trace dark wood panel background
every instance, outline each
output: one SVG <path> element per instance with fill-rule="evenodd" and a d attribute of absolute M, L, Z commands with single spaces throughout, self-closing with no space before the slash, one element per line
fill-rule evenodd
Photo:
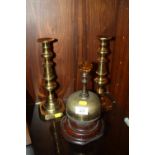
<path fill-rule="evenodd" d="M 128 103 L 128 0 L 87 0 L 85 1 L 81 0 L 75 1 L 77 0 L 43 0 L 27 0 L 27 72 L 27 88 L 30 94 L 34 99 L 37 98 L 42 79 L 41 55 L 41 46 L 37 42 L 37 38 L 42 37 L 53 37 L 58 39 L 58 42 L 54 44 L 54 49 L 57 57 L 53 60 L 56 62 L 56 70 L 58 77 L 58 81 L 60 84 L 59 93 L 62 97 L 70 94 L 71 92 L 80 88 L 80 82 L 79 73 L 77 68 L 78 64 L 84 60 L 92 62 L 96 62 L 97 54 L 97 50 L 99 46 L 99 41 L 97 40 L 97 36 L 102 34 L 108 36 L 112 36 L 116 38 L 111 44 L 110 68 L 111 82 L 110 89 L 114 94 L 117 99 L 121 105 L 125 108 Z"/>
<path fill-rule="evenodd" d="M 51 37 L 59 39 L 54 45 L 54 49 L 56 56 L 54 60 L 56 64 L 57 80 L 60 85 L 58 93 L 65 100 L 74 91 L 81 88 L 80 77 L 78 69 L 78 64 L 84 60 L 91 62 L 97 62 L 97 50 L 99 47 L 99 42 L 97 39 L 97 35 L 113 36 L 115 39 L 111 42 L 110 67 L 111 84 L 108 87 L 116 99 L 121 110 L 124 114 L 124 116 L 128 116 L 128 97 L 129 93 L 128 86 L 128 62 L 129 49 L 128 44 L 129 41 L 128 36 L 128 23 L 129 9 L 128 0 L 27 0 L 27 41 L 27 55 L 26 60 L 27 64 L 26 72 L 27 70 L 27 91 L 33 99 L 35 101 L 41 93 L 40 89 L 42 82 L 41 49 L 41 45 L 36 40 L 41 37 Z M 118 141 L 124 143 L 124 139 L 119 138 L 121 135 L 125 135 L 122 127 L 118 127 L 117 133 Z"/>

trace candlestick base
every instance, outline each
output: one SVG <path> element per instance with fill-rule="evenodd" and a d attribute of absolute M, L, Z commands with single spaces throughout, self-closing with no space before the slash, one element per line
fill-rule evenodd
<path fill-rule="evenodd" d="M 46 109 L 45 102 L 40 103 L 39 110 L 40 114 L 40 118 L 44 120 L 49 120 L 61 117 L 63 116 L 64 109 L 64 105 L 62 100 L 61 99 L 57 99 L 57 102 L 55 107 L 48 109 L 47 107 Z"/>

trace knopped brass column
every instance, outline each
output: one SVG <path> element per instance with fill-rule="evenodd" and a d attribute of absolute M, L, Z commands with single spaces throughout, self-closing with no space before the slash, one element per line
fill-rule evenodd
<path fill-rule="evenodd" d="M 55 96 L 55 92 L 54 92 L 56 88 L 57 84 L 55 80 L 56 77 L 54 69 L 53 56 L 54 56 L 52 46 L 55 39 L 49 38 L 41 38 L 37 40 L 39 41 L 38 42 L 42 43 L 42 47 L 43 51 L 42 54 L 43 60 L 44 78 L 43 76 L 44 82 L 44 87 L 46 90 L 48 95 L 47 96 L 45 101 L 41 103 L 40 104 L 40 115 L 42 119 L 47 120 L 48 120 L 61 117 L 63 114 L 64 109 L 64 105 L 61 99 L 57 99 Z"/>
<path fill-rule="evenodd" d="M 107 55 L 108 55 L 110 50 L 109 47 L 110 41 L 112 38 L 103 37 L 99 37 L 100 43 L 100 47 L 98 51 L 98 68 L 96 72 L 97 75 L 95 79 L 94 80 L 96 84 L 96 88 L 95 88 L 97 93 L 98 93 L 101 99 L 102 103 L 102 105 L 105 111 L 111 110 L 112 108 L 112 102 L 109 95 L 108 96 L 107 89 L 107 84 L 109 84 L 108 66 L 108 62 Z"/>

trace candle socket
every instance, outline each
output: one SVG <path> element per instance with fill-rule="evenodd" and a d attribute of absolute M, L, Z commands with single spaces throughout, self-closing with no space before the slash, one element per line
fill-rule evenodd
<path fill-rule="evenodd" d="M 53 59 L 54 55 L 52 47 L 53 43 L 56 39 L 48 38 L 42 38 L 38 39 L 38 42 L 42 43 L 42 47 L 43 51 L 42 53 L 43 61 L 43 65 L 44 73 L 43 77 L 44 81 L 44 89 L 46 90 L 47 94 L 45 101 L 41 102 L 39 107 L 40 117 L 44 120 L 48 120 L 56 118 L 62 117 L 64 110 L 64 106 L 63 102 L 60 98 L 56 98 L 55 95 L 55 90 L 57 86 L 56 79 L 55 81 L 56 76 L 54 68 L 54 64 Z"/>

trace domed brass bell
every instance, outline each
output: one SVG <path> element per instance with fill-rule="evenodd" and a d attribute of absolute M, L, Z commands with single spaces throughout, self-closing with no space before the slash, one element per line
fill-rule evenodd
<path fill-rule="evenodd" d="M 66 140 L 70 141 L 69 142 L 81 145 L 84 145 L 92 141 L 97 139 L 103 135 L 103 123 L 101 119 L 100 120 L 101 112 L 101 106 L 99 97 L 94 93 L 86 89 L 88 74 L 91 70 L 92 68 L 92 64 L 84 63 L 79 66 L 79 67 L 82 72 L 82 77 L 83 89 L 79 91 L 75 92 L 69 96 L 69 97 L 66 104 L 66 116 L 62 118 L 61 123 L 61 128 L 62 134 Z"/>

